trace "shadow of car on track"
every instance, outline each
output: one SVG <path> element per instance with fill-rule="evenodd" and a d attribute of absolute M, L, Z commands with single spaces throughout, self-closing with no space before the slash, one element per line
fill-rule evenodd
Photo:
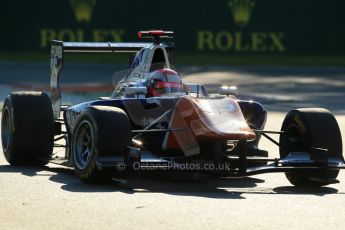
<path fill-rule="evenodd" d="M 0 173 L 20 173 L 23 175 L 31 177 L 40 176 L 47 176 L 52 181 L 62 184 L 61 189 L 71 192 L 81 193 L 104 192 L 120 192 L 128 194 L 143 193 L 163 193 L 176 196 L 192 196 L 216 199 L 245 199 L 244 194 L 269 194 L 306 195 L 324 196 L 330 194 L 340 194 L 337 189 L 329 187 L 315 188 L 301 188 L 290 186 L 277 187 L 272 189 L 268 188 L 258 187 L 258 184 L 266 182 L 264 180 L 250 177 L 242 178 L 210 178 L 207 180 L 195 180 L 186 178 L 186 174 L 182 175 L 184 179 L 177 177 L 175 178 L 159 177 L 151 175 L 142 175 L 141 177 L 120 179 L 124 182 L 113 181 L 107 184 L 90 185 L 81 183 L 75 175 L 72 169 L 60 167 L 20 167 L 5 165 L 0 165 Z"/>

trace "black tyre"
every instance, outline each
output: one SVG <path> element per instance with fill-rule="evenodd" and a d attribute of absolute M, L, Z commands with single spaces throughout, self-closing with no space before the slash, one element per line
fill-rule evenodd
<path fill-rule="evenodd" d="M 43 166 L 49 162 L 53 150 L 54 138 L 54 122 L 52 106 L 49 98 L 46 94 L 39 92 L 16 92 L 9 95 L 5 100 L 2 111 L 1 135 L 3 151 L 6 159 L 11 165 L 30 165 Z"/>
<path fill-rule="evenodd" d="M 336 119 L 328 110 L 320 108 L 311 108 L 309 109 L 298 109 L 290 111 L 284 119 L 281 130 L 285 132 L 280 137 L 280 155 L 282 158 L 291 152 L 310 152 L 313 154 L 312 148 L 320 148 L 328 150 L 327 155 L 329 157 L 342 157 L 342 143 L 341 134 Z M 305 186 L 318 187 L 330 184 L 326 182 L 337 178 L 339 170 L 336 171 L 326 170 L 319 171 L 298 173 L 286 173 L 286 176 L 290 183 L 296 186 Z"/>
<path fill-rule="evenodd" d="M 94 106 L 85 110 L 79 119 L 73 133 L 71 154 L 72 154 L 75 172 L 81 181 L 85 183 L 102 183 L 110 180 L 112 172 L 108 169 L 101 169 L 97 167 L 96 160 L 98 156 L 117 155 L 125 154 L 129 151 L 127 147 L 130 143 L 131 139 L 131 131 L 129 119 L 127 115 L 123 110 L 114 107 L 98 106 Z"/>

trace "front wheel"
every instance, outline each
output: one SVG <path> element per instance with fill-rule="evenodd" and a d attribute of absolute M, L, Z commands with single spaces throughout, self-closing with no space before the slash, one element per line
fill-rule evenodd
<path fill-rule="evenodd" d="M 281 130 L 284 132 L 280 137 L 280 157 L 283 158 L 287 156 L 290 152 L 309 152 L 313 154 L 312 148 L 318 148 L 327 149 L 327 157 L 335 157 L 342 158 L 342 141 L 339 127 L 335 118 L 328 110 L 320 108 L 313 108 L 307 109 L 298 109 L 290 111 L 284 119 Z M 305 186 L 318 187 L 326 185 L 337 178 L 339 170 L 320 170 L 320 171 L 297 173 L 286 173 L 286 176 L 290 183 L 296 186 Z"/>
<path fill-rule="evenodd" d="M 130 125 L 128 117 L 124 111 L 118 108 L 107 107 L 103 106 L 93 106 L 84 111 L 76 125 L 72 138 L 71 149 L 74 165 L 74 170 L 81 181 L 87 183 L 97 183 L 109 181 L 112 174 L 111 169 L 103 169 L 97 167 L 97 157 L 101 156 L 122 155 L 126 153 L 127 147 L 130 143 L 130 137 L 131 133 L 130 129 Z"/>

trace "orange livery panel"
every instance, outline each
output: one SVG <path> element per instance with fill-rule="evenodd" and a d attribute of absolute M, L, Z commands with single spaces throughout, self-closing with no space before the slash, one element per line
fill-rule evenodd
<path fill-rule="evenodd" d="M 167 133 L 162 147 L 166 149 L 172 148 L 176 149 L 180 148 L 188 155 L 196 154 L 199 150 L 198 143 L 207 140 L 221 141 L 230 140 L 253 140 L 257 137 L 248 125 L 237 102 L 233 98 L 227 97 L 203 98 L 197 98 L 189 96 L 182 96 L 179 100 L 170 123 L 170 128 L 178 130 Z"/>

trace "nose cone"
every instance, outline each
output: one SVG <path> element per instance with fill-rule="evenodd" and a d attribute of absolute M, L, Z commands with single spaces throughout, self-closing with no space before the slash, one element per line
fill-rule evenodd
<path fill-rule="evenodd" d="M 181 98 L 177 104 L 175 113 L 173 119 L 172 126 L 178 129 L 177 125 L 181 125 L 181 121 L 183 120 L 185 125 L 198 141 L 215 139 L 213 140 L 253 140 L 257 137 L 248 125 L 244 117 L 238 104 L 234 99 L 226 97 L 222 98 L 210 98 L 206 99 L 202 98 L 195 98 L 186 96 Z M 181 131 L 179 135 L 184 135 Z"/>

